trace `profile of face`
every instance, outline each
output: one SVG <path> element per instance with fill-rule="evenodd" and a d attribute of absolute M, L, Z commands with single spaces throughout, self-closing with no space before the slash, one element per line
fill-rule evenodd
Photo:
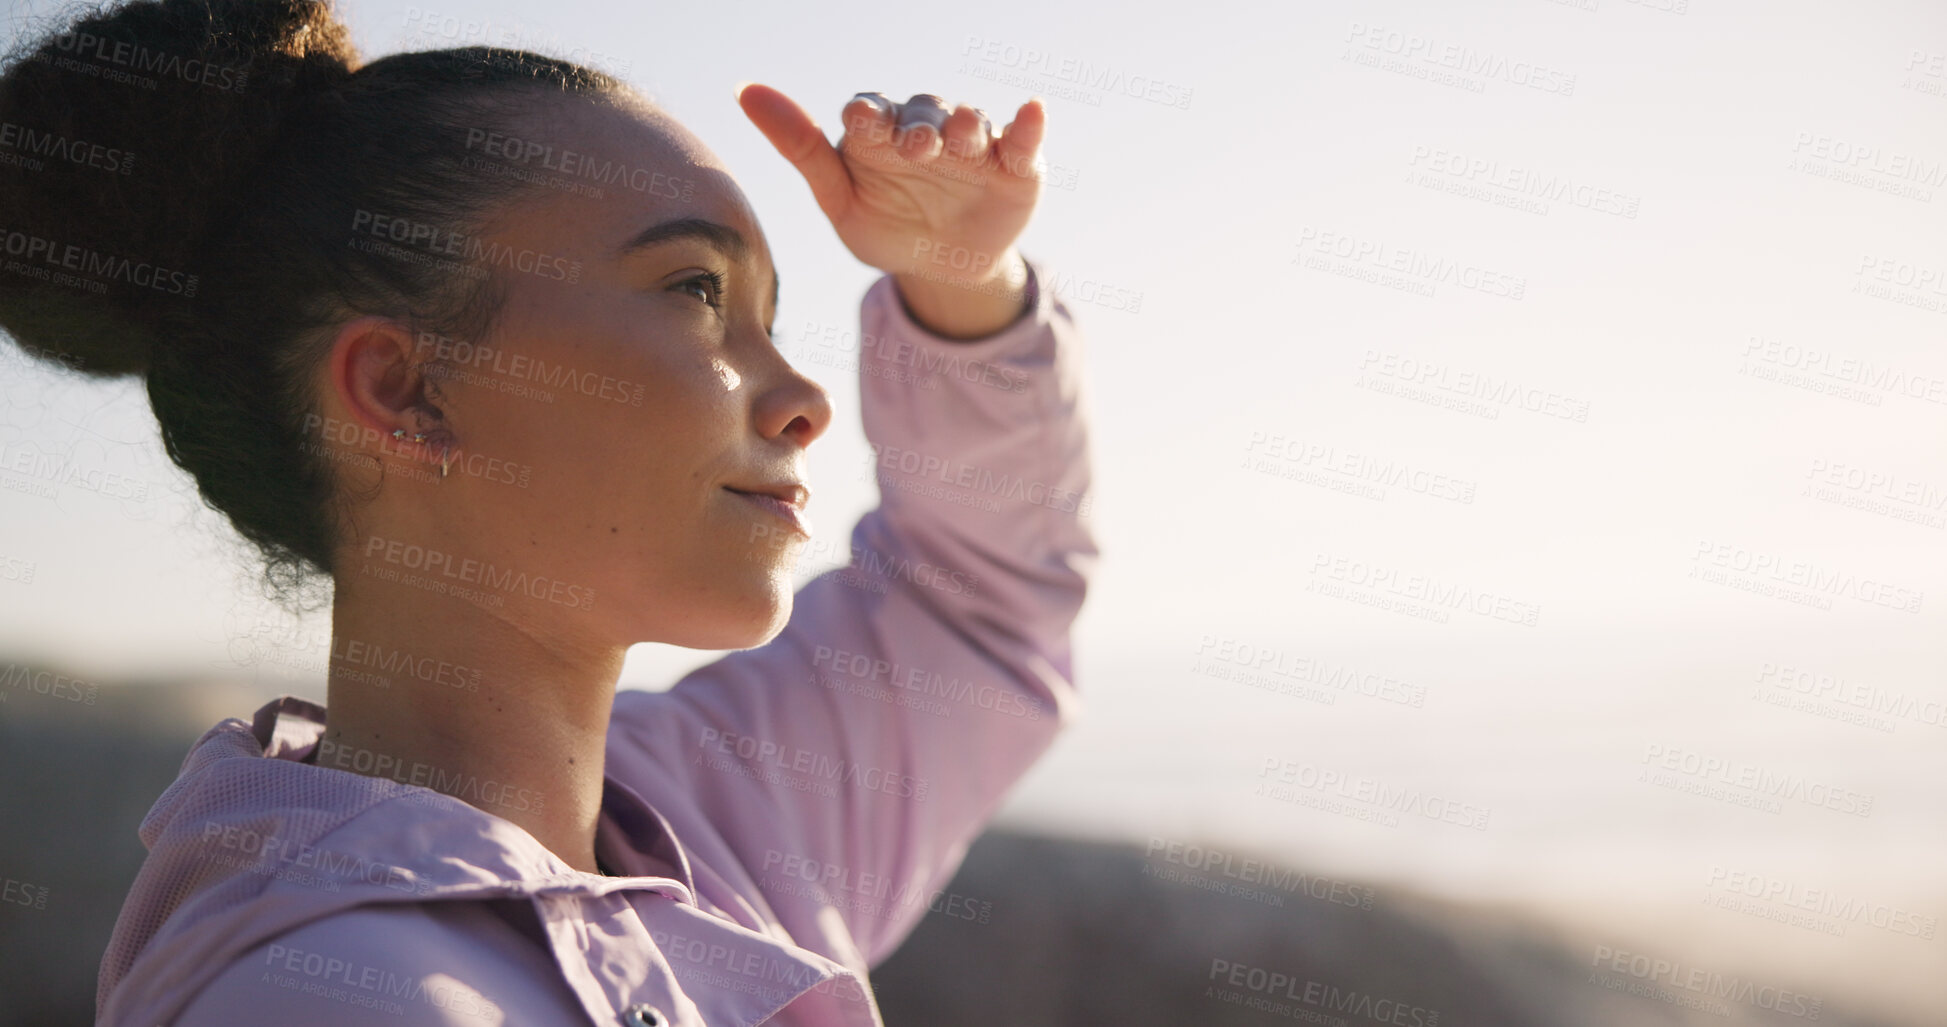
<path fill-rule="evenodd" d="M 565 97 L 511 126 L 477 132 L 474 158 L 520 175 L 544 177 L 498 211 L 470 245 L 506 282 L 505 300 L 483 338 L 462 340 L 400 330 L 379 318 L 364 318 L 340 329 L 318 390 L 325 412 L 383 434 L 387 480 L 366 495 L 372 476 L 338 471 L 355 497 L 335 572 L 341 594 L 362 576 L 404 574 L 448 582 L 489 598 L 483 607 L 528 633 L 600 646 L 659 641 L 693 648 L 746 649 L 774 637 L 791 614 L 793 568 L 807 537 L 775 498 L 807 499 L 806 451 L 834 416 L 826 391 L 792 367 L 772 343 L 778 281 L 766 240 L 744 196 L 717 158 L 683 127 L 647 104 Z M 401 589 L 412 603 L 466 602 L 451 595 Z M 390 441 L 401 424 L 409 431 L 433 429 L 424 445 Z M 437 478 L 441 447 L 456 455 L 448 476 Z"/>

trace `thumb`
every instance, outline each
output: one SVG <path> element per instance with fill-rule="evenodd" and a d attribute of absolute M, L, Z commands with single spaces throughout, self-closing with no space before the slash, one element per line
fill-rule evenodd
<path fill-rule="evenodd" d="M 851 177 L 840 156 L 805 110 L 782 92 L 762 84 L 744 83 L 739 86 L 736 95 L 740 107 L 778 152 L 796 168 L 809 185 L 815 200 L 828 219 L 836 222 L 846 210 L 852 194 Z"/>

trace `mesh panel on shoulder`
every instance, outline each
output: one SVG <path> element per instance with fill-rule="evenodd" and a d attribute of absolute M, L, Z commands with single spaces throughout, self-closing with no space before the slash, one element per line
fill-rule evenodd
<path fill-rule="evenodd" d="M 287 750 L 281 758 L 267 758 L 248 724 L 233 717 L 216 725 L 194 746 L 175 782 L 160 797 L 140 827 L 141 838 L 150 851 L 129 892 L 102 961 L 97 994 L 98 1013 L 150 944 L 167 944 L 170 934 L 238 908 L 261 895 L 273 880 L 275 856 L 268 858 L 264 840 L 318 838 L 387 796 L 396 785 L 374 779 L 364 800 L 348 811 L 345 780 L 298 762 Z M 172 924 L 169 918 L 186 909 L 194 913 Z"/>

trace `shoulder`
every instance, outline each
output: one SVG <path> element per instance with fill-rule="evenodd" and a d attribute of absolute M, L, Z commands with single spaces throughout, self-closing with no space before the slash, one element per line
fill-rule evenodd
<path fill-rule="evenodd" d="M 207 985 L 174 1022 L 175 1027 L 274 1022 L 283 1027 L 374 1022 L 400 1027 L 570 1021 L 582 1015 L 549 953 L 484 902 L 451 901 L 358 907 L 317 920 L 261 943 L 235 960 Z"/>

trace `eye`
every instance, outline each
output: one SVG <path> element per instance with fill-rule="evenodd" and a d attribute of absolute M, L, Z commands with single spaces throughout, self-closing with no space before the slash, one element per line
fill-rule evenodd
<path fill-rule="evenodd" d="M 713 271 L 706 271 L 682 281 L 674 287 L 679 290 L 695 289 L 700 299 L 714 309 L 720 308 L 726 284 L 725 277 L 720 273 Z"/>

